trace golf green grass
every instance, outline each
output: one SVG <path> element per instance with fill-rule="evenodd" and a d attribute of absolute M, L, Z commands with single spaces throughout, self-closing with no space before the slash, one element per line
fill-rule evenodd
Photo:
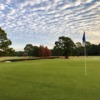
<path fill-rule="evenodd" d="M 39 60 L 27 61 L 17 62 L 7 63 L 1 62 L 0 65 L 0 100 L 100 100 L 100 57 L 87 57 L 87 74 L 85 77 L 84 70 L 84 57 L 74 57 L 67 60 L 65 59 L 51 59 Z"/>

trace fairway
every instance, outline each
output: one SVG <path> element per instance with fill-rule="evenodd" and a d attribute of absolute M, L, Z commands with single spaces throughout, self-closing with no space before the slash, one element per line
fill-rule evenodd
<path fill-rule="evenodd" d="M 0 62 L 0 100 L 100 100 L 100 57 L 87 57 L 87 76 L 84 75 L 84 57 L 71 57 L 71 58 L 67 60 L 65 59 L 46 59 L 29 61 L 15 62 L 8 63 Z"/>

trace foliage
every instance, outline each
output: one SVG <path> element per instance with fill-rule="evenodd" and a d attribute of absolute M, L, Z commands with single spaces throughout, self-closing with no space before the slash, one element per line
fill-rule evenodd
<path fill-rule="evenodd" d="M 100 55 L 100 44 L 96 45 L 97 44 L 92 44 L 88 41 L 86 41 L 86 55 L 89 56 L 93 56 Z M 76 55 L 79 56 L 83 56 L 84 54 L 84 48 L 81 43 L 76 43 Z M 80 45 L 80 46 L 79 47 L 79 45 Z"/>
<path fill-rule="evenodd" d="M 29 56 L 33 56 L 33 45 L 31 44 L 27 44 L 24 49 L 24 50 L 27 54 Z"/>
<path fill-rule="evenodd" d="M 24 49 L 25 53 L 27 53 L 28 56 L 43 57 L 51 56 L 51 51 L 52 50 L 48 49 L 47 45 L 46 47 L 40 45 L 40 47 L 36 46 L 34 46 L 31 44 L 27 44 Z"/>
<path fill-rule="evenodd" d="M 54 46 L 53 50 L 52 48 L 52 56 L 63 56 L 63 52 L 62 48 L 57 48 L 57 46 Z"/>
<path fill-rule="evenodd" d="M 37 46 L 33 46 L 33 56 L 38 57 L 39 56 L 38 51 L 39 53 L 39 47 Z"/>
<path fill-rule="evenodd" d="M 25 54 L 24 52 L 25 51 L 15 51 L 14 56 L 27 56 L 26 52 Z"/>
<path fill-rule="evenodd" d="M 45 47 L 40 45 L 39 50 L 39 56 L 42 57 L 46 57 L 51 56 L 51 50 L 49 50 L 47 46 Z"/>
<path fill-rule="evenodd" d="M 52 55 L 55 56 L 63 56 L 63 54 L 66 58 L 66 54 L 68 56 L 84 56 L 84 47 L 81 42 L 77 42 L 75 45 L 74 42 L 70 40 L 70 38 L 62 36 L 63 37 L 59 37 L 59 40 L 55 42 L 55 45 L 52 50 Z M 100 44 L 96 45 L 97 44 L 92 44 L 88 41 L 86 41 L 86 55 L 89 56 L 97 56 L 98 55 L 99 57 L 100 53 Z M 70 41 L 67 41 L 68 40 Z"/>
<path fill-rule="evenodd" d="M 8 47 L 12 44 L 12 43 L 10 39 L 7 38 L 7 35 L 5 31 L 0 27 L 0 56 L 6 56 L 15 51 L 11 48 Z"/>
<path fill-rule="evenodd" d="M 55 46 L 54 49 L 61 50 L 62 51 L 64 56 L 66 57 L 64 58 L 68 58 L 69 55 L 71 55 L 72 51 L 75 47 L 75 45 L 73 41 L 68 37 L 67 37 L 61 36 L 63 37 L 59 37 L 58 41 L 55 42 Z"/>

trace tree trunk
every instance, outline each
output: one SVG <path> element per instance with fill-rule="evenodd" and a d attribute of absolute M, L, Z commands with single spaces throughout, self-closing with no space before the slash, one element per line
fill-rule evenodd
<path fill-rule="evenodd" d="M 65 59 L 69 59 L 69 56 L 65 56 Z"/>

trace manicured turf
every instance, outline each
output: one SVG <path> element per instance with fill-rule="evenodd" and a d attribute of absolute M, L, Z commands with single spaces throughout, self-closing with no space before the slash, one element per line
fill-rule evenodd
<path fill-rule="evenodd" d="M 87 57 L 87 76 L 84 75 L 84 58 L 82 57 L 76 57 L 74 58 L 70 58 L 69 60 L 61 59 L 51 59 L 27 61 L 20 62 L 4 63 L 0 63 L 0 100 L 100 100 L 100 57 Z"/>

